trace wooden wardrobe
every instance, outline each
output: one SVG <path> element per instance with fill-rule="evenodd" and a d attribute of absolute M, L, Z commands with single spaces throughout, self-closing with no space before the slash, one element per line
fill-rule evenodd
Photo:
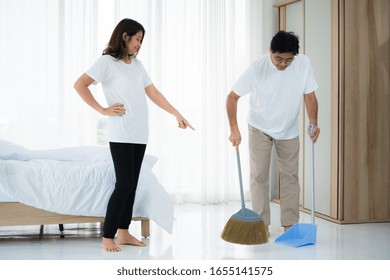
<path fill-rule="evenodd" d="M 321 130 L 320 138 L 315 147 L 315 157 L 316 215 L 329 220 L 340 223 L 389 222 L 390 218 L 390 95 L 389 87 L 390 66 L 390 0 L 284 0 L 273 5 L 279 12 L 279 29 L 298 33 L 300 40 L 300 52 L 309 56 L 319 87 L 316 92 L 319 103 L 319 126 Z M 306 139 L 307 119 L 303 106 L 300 118 L 301 128 L 301 155 L 300 176 L 302 193 L 301 198 L 302 211 L 307 211 L 311 208 L 310 164 L 310 148 Z"/>

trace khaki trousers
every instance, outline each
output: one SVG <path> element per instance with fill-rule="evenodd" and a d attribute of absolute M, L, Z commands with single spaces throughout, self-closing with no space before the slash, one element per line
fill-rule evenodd
<path fill-rule="evenodd" d="M 299 222 L 299 194 L 300 190 L 298 177 L 299 161 L 299 136 L 293 139 L 285 140 L 276 140 L 253 127 L 249 125 L 249 144 L 250 166 L 250 185 L 253 210 L 257 213 L 262 216 L 263 220 L 266 225 L 270 225 L 270 215 L 269 181 L 270 163 L 272 146 L 275 145 L 278 161 L 280 176 L 280 194 L 281 226 L 289 226 Z"/>

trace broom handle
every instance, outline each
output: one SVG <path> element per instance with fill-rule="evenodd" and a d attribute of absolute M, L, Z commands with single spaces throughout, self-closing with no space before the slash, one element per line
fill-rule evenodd
<path fill-rule="evenodd" d="M 312 182 L 311 203 L 311 219 L 313 225 L 315 223 L 314 219 L 315 221 L 315 187 L 314 168 L 314 140 L 315 139 L 311 138 L 311 168 L 311 178 Z M 311 124 L 310 124 L 310 134 L 313 130 L 315 125 Z"/>
<path fill-rule="evenodd" d="M 240 186 L 241 204 L 242 209 L 246 208 L 245 207 L 244 196 L 243 187 L 242 176 L 241 169 L 240 154 L 238 149 L 237 147 L 236 153 L 238 169 L 239 180 Z"/>

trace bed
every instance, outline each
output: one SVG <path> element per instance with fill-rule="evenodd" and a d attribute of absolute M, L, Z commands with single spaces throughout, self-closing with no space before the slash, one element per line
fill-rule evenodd
<path fill-rule="evenodd" d="M 0 226 L 41 225 L 41 232 L 44 224 L 58 224 L 62 231 L 64 224 L 73 223 L 94 223 L 103 221 L 109 197 L 114 187 L 115 177 L 112 162 L 108 147 L 94 147 L 90 146 L 45 150 L 31 150 L 19 145 L 0 139 Z M 141 222 L 141 235 L 148 238 L 150 234 L 149 222 L 153 221 L 169 233 L 172 233 L 173 221 L 173 204 L 169 196 L 154 174 L 152 169 L 158 159 L 154 156 L 146 154 L 142 166 L 133 211 L 133 220 Z"/>

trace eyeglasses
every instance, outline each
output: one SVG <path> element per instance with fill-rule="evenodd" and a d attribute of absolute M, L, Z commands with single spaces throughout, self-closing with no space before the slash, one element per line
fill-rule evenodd
<path fill-rule="evenodd" d="M 289 65 L 293 62 L 294 58 L 295 57 L 287 58 L 283 58 L 279 56 L 275 55 L 274 54 L 274 58 L 276 62 L 280 63 L 285 62 L 285 64 Z"/>

